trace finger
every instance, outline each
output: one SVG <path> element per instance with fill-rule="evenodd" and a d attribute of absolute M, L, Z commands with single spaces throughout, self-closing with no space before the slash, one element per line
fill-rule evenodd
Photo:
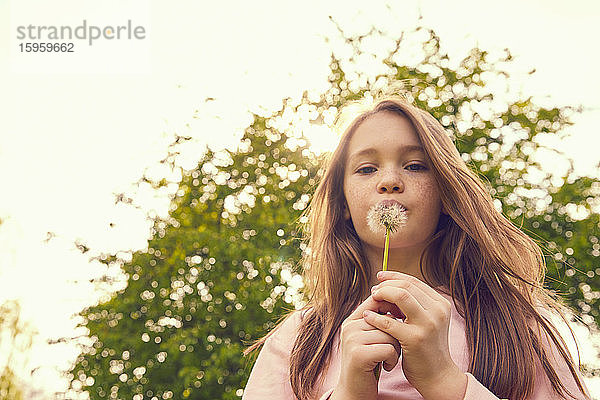
<path fill-rule="evenodd" d="M 398 357 L 394 359 L 394 361 L 395 362 L 391 363 L 387 361 L 384 362 L 383 367 L 385 370 L 385 371 L 389 372 L 393 370 L 394 368 L 398 363 L 400 356 L 401 353 L 398 353 Z"/>
<path fill-rule="evenodd" d="M 377 285 L 372 288 L 372 293 L 384 287 L 390 287 L 400 289 L 404 289 L 408 290 L 425 310 L 428 310 L 439 307 L 438 302 L 422 289 L 422 288 L 407 280 L 401 279 L 390 280 L 384 281 Z"/>
<path fill-rule="evenodd" d="M 365 310 L 364 317 L 365 321 L 371 325 L 397 339 L 400 344 L 405 343 L 407 338 L 410 338 L 413 332 L 413 327 L 403 322 L 401 322 L 391 317 L 374 313 L 368 310 Z"/>
<path fill-rule="evenodd" d="M 399 309 L 397 305 L 383 301 L 377 301 L 371 295 L 362 303 L 348 316 L 347 320 L 359 320 L 363 318 L 363 312 L 366 310 L 370 310 L 379 313 L 385 314 L 389 312 L 395 316 L 399 318 L 405 318 L 405 314 Z"/>
<path fill-rule="evenodd" d="M 389 315 L 397 319 L 402 319 L 402 320 L 406 318 L 406 316 L 395 303 L 379 300 L 374 299 L 378 307 L 378 309 L 374 311 L 382 315 Z"/>
<path fill-rule="evenodd" d="M 374 291 L 372 295 L 373 299 L 380 301 L 386 301 L 397 305 L 400 310 L 408 317 L 406 322 L 425 320 L 427 312 L 411 292 L 411 291 L 405 288 L 389 286 L 384 286 Z"/>
<path fill-rule="evenodd" d="M 397 364 L 399 360 L 399 353 L 393 347 L 388 344 L 371 344 L 368 348 L 370 354 L 373 358 L 377 360 L 377 363 L 384 362 L 384 366 L 388 372 L 392 370 Z M 376 364 L 372 367 L 375 368 Z"/>
<path fill-rule="evenodd" d="M 425 293 L 432 297 L 436 301 L 446 302 L 448 300 L 445 298 L 434 289 L 426 283 L 415 277 L 414 276 L 396 271 L 379 271 L 377 274 L 377 278 L 382 282 L 384 281 L 398 279 L 407 281 L 413 284 L 419 288 Z"/>
<path fill-rule="evenodd" d="M 401 346 L 397 339 L 389 334 L 370 324 L 364 319 L 360 321 L 356 321 L 359 325 L 357 327 L 364 331 L 361 334 L 361 343 L 367 345 L 373 344 L 384 343 L 391 344 L 396 350 L 399 356 L 401 352 Z"/>

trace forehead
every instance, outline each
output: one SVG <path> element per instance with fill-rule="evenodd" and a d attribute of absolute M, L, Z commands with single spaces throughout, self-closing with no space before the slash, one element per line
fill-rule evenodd
<path fill-rule="evenodd" d="M 420 146 L 420 142 L 417 134 L 412 124 L 408 118 L 402 115 L 391 112 L 383 111 L 370 116 L 357 127 L 349 143 L 347 151 L 348 156 L 367 148 L 372 148 L 384 150 L 392 150 L 407 146 Z"/>

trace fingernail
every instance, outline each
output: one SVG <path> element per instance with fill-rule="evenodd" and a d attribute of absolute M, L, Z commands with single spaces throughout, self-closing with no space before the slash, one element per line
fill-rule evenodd
<path fill-rule="evenodd" d="M 377 285 L 373 286 L 372 285 L 371 292 L 374 292 L 376 290 L 377 286 Z"/>
<path fill-rule="evenodd" d="M 373 312 L 369 310 L 365 310 L 363 313 L 363 316 L 369 316 L 373 314 Z"/>
<path fill-rule="evenodd" d="M 377 277 L 380 278 L 384 276 L 385 272 L 384 271 L 380 271 L 377 273 Z"/>

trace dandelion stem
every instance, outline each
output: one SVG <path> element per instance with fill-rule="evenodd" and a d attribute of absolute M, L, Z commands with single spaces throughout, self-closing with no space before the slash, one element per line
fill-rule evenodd
<path fill-rule="evenodd" d="M 389 248 L 389 241 L 390 229 L 388 228 L 386 228 L 385 245 L 384 253 L 383 266 L 383 271 L 386 271 L 387 269 L 387 264 Z"/>

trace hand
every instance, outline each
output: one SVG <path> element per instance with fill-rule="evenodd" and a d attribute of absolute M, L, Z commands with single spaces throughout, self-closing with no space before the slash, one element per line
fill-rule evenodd
<path fill-rule="evenodd" d="M 370 314 L 365 315 L 366 322 L 397 339 L 402 348 L 402 367 L 407 380 L 426 398 L 437 398 L 438 393 L 433 392 L 442 388 L 453 379 L 458 379 L 460 383 L 456 398 L 460 398 L 466 388 L 466 375 L 460 371 L 450 356 L 448 341 L 449 324 L 451 311 L 451 303 L 427 284 L 410 275 L 393 271 L 378 272 L 377 278 L 382 282 L 375 286 L 371 297 L 378 302 L 388 302 L 398 307 L 407 316 L 402 322 L 384 315 Z"/>
<path fill-rule="evenodd" d="M 400 345 L 396 339 L 387 333 L 371 325 L 364 320 L 362 313 L 366 310 L 383 313 L 389 312 L 401 319 L 405 317 L 394 304 L 382 301 L 378 302 L 370 296 L 353 311 L 342 324 L 340 334 L 341 356 L 341 367 L 340 378 L 336 392 L 347 393 L 346 399 L 375 399 L 377 395 L 377 381 L 373 371 L 380 362 L 384 360 L 384 368 L 388 371 L 392 370 L 398 362 L 399 356 L 401 350 Z"/>

